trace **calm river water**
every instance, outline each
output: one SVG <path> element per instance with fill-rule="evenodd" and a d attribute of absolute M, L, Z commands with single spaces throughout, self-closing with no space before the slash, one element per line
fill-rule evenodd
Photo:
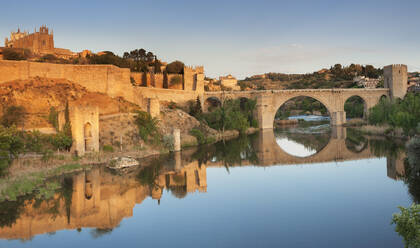
<path fill-rule="evenodd" d="M 48 201 L 32 195 L 15 201 L 0 203 L 0 247 L 216 247 L 403 247 L 402 241 L 391 224 L 392 214 L 398 211 L 397 206 L 408 206 L 419 197 L 404 179 L 404 146 L 382 139 L 365 137 L 352 129 L 331 129 L 328 124 L 314 127 L 295 127 L 264 132 L 230 141 L 202 147 L 142 161 L 143 167 L 124 173 L 115 173 L 103 168 L 99 168 L 55 179 L 62 186 Z"/>

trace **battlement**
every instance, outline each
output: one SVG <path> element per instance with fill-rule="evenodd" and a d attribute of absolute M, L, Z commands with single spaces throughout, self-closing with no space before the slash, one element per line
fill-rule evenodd
<path fill-rule="evenodd" d="M 393 65 L 384 66 L 384 70 L 386 68 L 407 68 L 407 65 L 403 64 L 391 64 Z"/>
<path fill-rule="evenodd" d="M 204 72 L 204 66 L 184 66 L 184 74 L 187 70 L 187 74 L 188 72 L 193 73 L 203 74 Z"/>

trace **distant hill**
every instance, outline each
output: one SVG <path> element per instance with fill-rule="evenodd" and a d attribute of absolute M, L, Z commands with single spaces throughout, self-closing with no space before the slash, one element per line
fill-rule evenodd
<path fill-rule="evenodd" d="M 371 78 L 380 78 L 383 74 L 383 70 L 370 65 L 362 66 L 364 65 L 351 64 L 350 66 L 344 67 L 340 64 L 336 64 L 328 69 L 322 69 L 313 73 L 301 74 L 292 74 L 276 73 L 272 72 L 259 75 L 252 76 L 238 82 L 242 90 L 246 90 L 259 89 L 257 90 L 283 89 L 326 88 L 353 88 L 358 86 L 353 81 L 354 76 L 363 76 Z"/>

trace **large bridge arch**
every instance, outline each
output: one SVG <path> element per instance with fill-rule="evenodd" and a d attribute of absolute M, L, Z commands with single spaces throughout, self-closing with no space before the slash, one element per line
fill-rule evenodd
<path fill-rule="evenodd" d="M 305 97 L 310 98 L 316 100 L 322 104 L 327 110 L 330 117 L 331 119 L 331 106 L 328 106 L 328 102 L 324 101 L 322 98 L 308 94 L 299 94 L 294 96 L 277 98 L 274 102 L 274 107 L 273 105 L 274 111 L 274 112 L 269 113 L 273 116 L 269 116 L 268 118 L 272 120 L 271 122 L 273 123 L 277 112 L 283 105 L 289 101 L 299 97 Z"/>

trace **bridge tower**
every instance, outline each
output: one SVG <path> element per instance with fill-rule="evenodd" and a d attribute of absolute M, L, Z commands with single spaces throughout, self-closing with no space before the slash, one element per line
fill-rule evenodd
<path fill-rule="evenodd" d="M 390 89 L 390 95 L 392 99 L 397 98 L 404 98 L 407 92 L 408 77 L 407 74 L 407 65 L 399 64 L 395 64 L 393 65 L 389 65 L 384 67 L 384 87 Z"/>

